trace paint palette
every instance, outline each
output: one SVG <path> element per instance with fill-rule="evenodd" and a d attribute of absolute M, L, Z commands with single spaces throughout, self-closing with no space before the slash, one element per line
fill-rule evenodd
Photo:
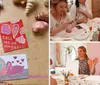
<path fill-rule="evenodd" d="M 5 80 L 20 79 L 25 78 L 29 78 L 28 71 L 28 67 L 27 63 L 26 54 L 19 54 L 21 55 L 16 55 L 4 56 L 0 56 L 0 81 Z"/>
<path fill-rule="evenodd" d="M 12 22 L 8 21 L 10 22 L 6 22 L 0 23 L 0 32 L 3 46 L 4 52 L 9 52 L 15 50 L 24 49 L 22 48 L 27 48 L 28 46 L 27 40 L 26 37 L 23 26 L 23 24 L 22 20 L 17 20 L 19 21 Z"/>

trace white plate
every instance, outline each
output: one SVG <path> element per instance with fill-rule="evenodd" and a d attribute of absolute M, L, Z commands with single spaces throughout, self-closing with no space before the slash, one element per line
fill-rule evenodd
<path fill-rule="evenodd" d="M 100 84 L 100 76 L 87 76 L 89 77 L 85 78 L 86 80 L 91 81 L 99 82 Z"/>
<path fill-rule="evenodd" d="M 91 33 L 81 33 L 83 34 L 78 34 L 74 36 L 73 35 L 73 39 L 78 40 L 80 41 L 85 40 L 88 38 Z"/>
<path fill-rule="evenodd" d="M 55 41 L 68 41 L 72 39 L 69 37 L 52 37 L 51 40 L 52 42 L 52 40 Z"/>

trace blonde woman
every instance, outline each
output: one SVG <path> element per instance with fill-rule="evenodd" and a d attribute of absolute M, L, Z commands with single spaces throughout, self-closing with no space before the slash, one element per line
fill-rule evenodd
<path fill-rule="evenodd" d="M 76 59 L 79 60 L 79 74 L 90 75 L 90 74 L 94 75 L 95 73 L 95 69 L 96 71 L 95 67 L 98 62 L 98 58 L 96 58 L 93 60 L 89 59 L 86 52 L 86 48 L 84 46 L 80 46 L 78 49 L 78 56 L 80 56 Z"/>

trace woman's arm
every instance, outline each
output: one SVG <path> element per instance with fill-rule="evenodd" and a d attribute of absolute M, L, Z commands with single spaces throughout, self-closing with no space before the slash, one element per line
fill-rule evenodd
<path fill-rule="evenodd" d="M 55 28 L 51 28 L 50 33 L 51 36 L 53 36 L 65 29 L 65 26 L 63 24 L 62 26 Z"/>
<path fill-rule="evenodd" d="M 90 71 L 92 75 L 94 75 L 96 70 L 95 68 L 95 64 L 93 64 L 91 70 Z"/>
<path fill-rule="evenodd" d="M 81 10 L 83 9 L 78 9 L 78 13 L 79 12 L 85 15 L 87 18 L 92 19 L 93 18 L 92 14 L 91 14 L 87 11 Z"/>
<path fill-rule="evenodd" d="M 88 18 L 85 17 L 77 20 L 76 21 L 77 24 L 83 23 L 87 23 L 88 22 Z"/>
<path fill-rule="evenodd" d="M 93 59 L 95 60 L 90 60 L 89 58 L 88 63 L 90 69 L 90 73 L 93 75 L 94 75 L 96 70 L 95 67 L 98 61 L 98 58 Z"/>
<path fill-rule="evenodd" d="M 53 36 L 58 33 L 67 28 L 68 24 L 68 22 L 65 23 L 60 26 L 56 28 L 53 28 L 52 26 L 50 33 L 51 36 Z"/>
<path fill-rule="evenodd" d="M 90 58 L 88 61 L 88 63 L 90 70 L 90 74 L 94 75 L 95 73 L 95 65 L 94 67 L 93 62 Z"/>

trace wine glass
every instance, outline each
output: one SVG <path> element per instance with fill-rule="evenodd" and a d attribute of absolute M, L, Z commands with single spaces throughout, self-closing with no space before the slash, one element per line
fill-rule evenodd
<path fill-rule="evenodd" d="M 89 30 L 92 31 L 92 26 L 89 26 Z"/>
<path fill-rule="evenodd" d="M 93 21 L 89 20 L 89 30 L 92 31 L 92 22 Z"/>

